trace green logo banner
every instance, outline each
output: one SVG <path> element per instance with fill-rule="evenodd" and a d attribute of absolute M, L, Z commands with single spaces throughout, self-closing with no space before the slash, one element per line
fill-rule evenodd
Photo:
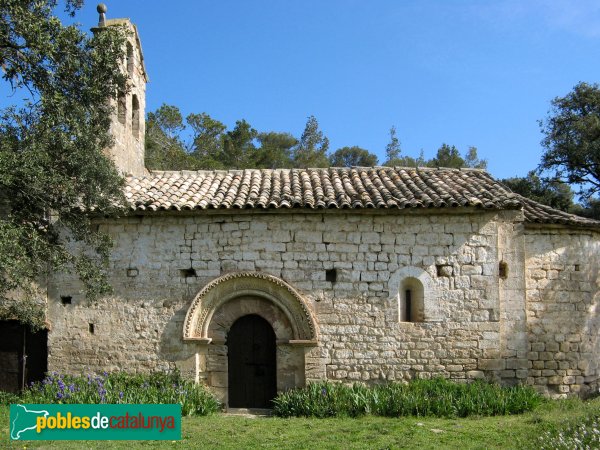
<path fill-rule="evenodd" d="M 177 404 L 63 404 L 10 404 L 10 436 L 12 440 L 181 440 L 181 405 Z"/>

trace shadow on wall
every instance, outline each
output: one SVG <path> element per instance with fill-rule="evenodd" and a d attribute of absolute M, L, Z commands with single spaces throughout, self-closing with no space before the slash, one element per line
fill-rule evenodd
<path fill-rule="evenodd" d="M 169 362 L 174 367 L 178 367 L 184 376 L 195 378 L 196 363 L 195 360 L 198 349 L 198 344 L 194 342 L 187 342 L 182 339 L 184 319 L 195 296 L 194 294 L 182 304 L 184 305 L 177 308 L 166 323 L 159 338 L 158 354 L 159 358 Z"/>
<path fill-rule="evenodd" d="M 530 231 L 527 236 L 528 263 L 527 268 L 528 299 L 527 307 L 530 348 L 529 356 L 531 367 L 528 382 L 547 395 L 558 397 L 573 395 L 590 396 L 598 391 L 600 375 L 600 312 L 597 307 L 600 300 L 600 267 L 598 234 L 590 232 L 570 233 L 557 231 L 545 233 Z"/>

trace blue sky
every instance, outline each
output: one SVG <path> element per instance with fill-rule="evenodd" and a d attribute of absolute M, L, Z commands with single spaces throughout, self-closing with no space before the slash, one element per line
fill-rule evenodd
<path fill-rule="evenodd" d="M 138 26 L 150 81 L 147 92 L 147 111 L 153 111 L 163 103 L 179 106 L 184 114 L 204 112 L 232 127 L 237 119 L 245 119 L 259 131 L 287 131 L 299 137 L 310 114 L 317 118 L 333 149 L 354 144 L 375 152 L 382 162 L 390 126 L 396 126 L 404 155 L 417 156 L 421 149 L 430 158 L 443 142 L 457 146 L 462 153 L 470 146 L 477 146 L 480 156 L 488 159 L 488 170 L 498 178 L 525 174 L 538 164 L 542 150 L 538 120 L 545 117 L 553 97 L 566 95 L 578 81 L 600 82 L 600 2 L 589 0 L 501 0 L 497 1 L 453 0 L 406 1 L 394 0 L 253 0 L 181 0 L 170 2 L 150 0 L 107 1 L 107 18 L 128 17 Z M 88 2 L 75 18 L 85 29 L 97 23 L 96 2 Z"/>

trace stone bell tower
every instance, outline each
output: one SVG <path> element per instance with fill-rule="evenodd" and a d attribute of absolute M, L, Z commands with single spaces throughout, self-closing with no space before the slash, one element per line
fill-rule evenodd
<path fill-rule="evenodd" d="M 125 52 L 126 56 L 122 69 L 128 76 L 128 92 L 119 93 L 115 107 L 111 125 L 111 132 L 115 141 L 113 147 L 106 150 L 107 154 L 114 162 L 120 172 L 124 175 L 133 175 L 139 177 L 148 174 L 144 161 L 145 153 L 145 95 L 147 78 L 139 35 L 136 26 L 128 19 L 106 19 L 105 14 L 108 8 L 102 3 L 96 7 L 99 14 L 99 24 L 91 30 L 96 33 L 109 26 L 124 26 L 127 36 Z"/>

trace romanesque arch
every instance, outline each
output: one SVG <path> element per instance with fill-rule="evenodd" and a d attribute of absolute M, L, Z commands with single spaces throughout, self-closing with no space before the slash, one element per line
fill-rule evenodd
<path fill-rule="evenodd" d="M 276 376 L 277 390 L 281 391 L 305 385 L 306 368 L 305 353 L 309 347 L 317 345 L 318 337 L 317 325 L 306 301 L 296 290 L 279 278 L 267 274 L 255 272 L 234 272 L 222 276 L 212 281 L 201 290 L 190 305 L 185 318 L 183 329 L 183 338 L 187 345 L 196 346 L 195 365 L 195 379 L 208 385 L 222 402 L 228 406 L 230 389 L 235 389 L 235 380 L 231 381 L 228 366 L 230 362 L 228 358 L 230 332 L 234 324 L 241 318 L 252 316 L 261 316 L 273 329 L 276 341 Z"/>
<path fill-rule="evenodd" d="M 216 312 L 220 310 L 222 306 L 237 299 L 246 298 L 254 298 L 254 302 L 247 305 L 254 305 L 253 310 L 248 312 L 260 314 L 260 304 L 264 304 L 263 314 L 268 315 L 280 314 L 284 316 L 283 321 L 289 325 L 289 344 L 317 345 L 318 333 L 316 322 L 305 299 L 287 283 L 276 277 L 268 274 L 256 272 L 234 272 L 222 276 L 212 281 L 199 292 L 190 306 L 185 318 L 183 330 L 183 339 L 209 343 L 213 338 L 211 331 L 211 321 Z"/>

